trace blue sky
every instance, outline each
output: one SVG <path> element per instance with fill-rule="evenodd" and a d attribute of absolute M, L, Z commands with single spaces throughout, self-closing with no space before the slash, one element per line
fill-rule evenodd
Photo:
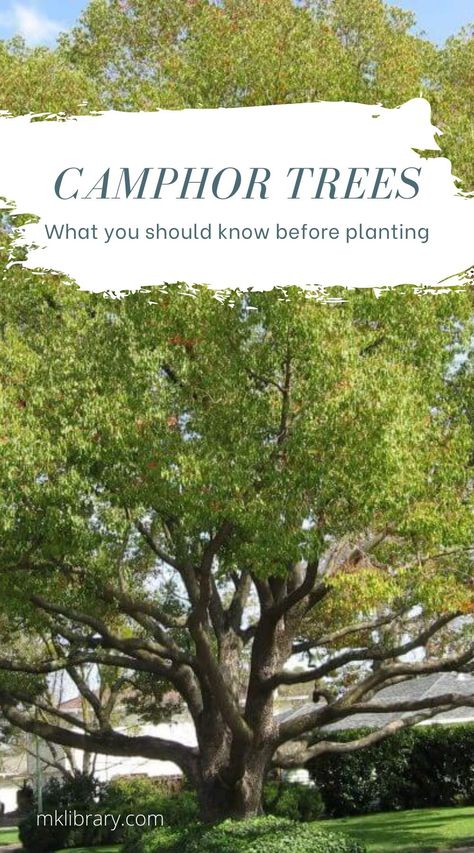
<path fill-rule="evenodd" d="M 397 0 L 396 5 L 415 12 L 418 23 L 418 28 L 424 31 L 429 38 L 436 42 L 441 43 L 450 35 L 456 34 L 462 26 L 474 22 L 474 0 Z"/>
<path fill-rule="evenodd" d="M 18 32 L 22 33 L 30 44 L 52 43 L 60 30 L 66 28 L 72 24 L 86 4 L 85 0 L 0 0 L 0 38 L 6 38 Z M 442 43 L 447 36 L 456 32 L 465 24 L 474 22 L 474 0 L 397 0 L 397 5 L 416 12 L 419 27 L 433 40 Z"/>

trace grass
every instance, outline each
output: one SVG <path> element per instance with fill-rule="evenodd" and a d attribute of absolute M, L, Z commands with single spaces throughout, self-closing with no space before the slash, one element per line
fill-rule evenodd
<path fill-rule="evenodd" d="M 343 831 L 366 844 L 369 853 L 426 853 L 430 851 L 446 850 L 474 844 L 474 807 L 417 810 L 385 813 L 324 821 L 324 825 L 331 829 Z"/>
<path fill-rule="evenodd" d="M 116 846 L 102 846 L 84 847 L 69 849 L 61 851 L 58 851 L 58 853 L 118 853 L 121 847 L 114 845 Z"/>
<path fill-rule="evenodd" d="M 432 851 L 449 850 L 474 843 L 474 807 L 416 810 L 384 813 L 352 818 L 345 818 L 325 821 L 321 824 L 329 829 L 346 832 L 365 844 L 369 853 L 432 853 Z M 104 847 L 78 848 L 60 853 L 118 853 L 118 846 L 102 846 Z"/>
<path fill-rule="evenodd" d="M 4 828 L 0 828 L 0 846 L 9 844 L 18 843 L 19 841 L 18 831 L 16 827 L 8 827 Z"/>

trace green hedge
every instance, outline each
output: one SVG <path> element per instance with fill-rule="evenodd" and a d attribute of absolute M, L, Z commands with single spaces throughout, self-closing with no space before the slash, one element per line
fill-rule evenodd
<path fill-rule="evenodd" d="M 196 822 L 198 817 L 198 806 L 195 794 L 187 790 L 171 791 L 165 781 L 146 777 L 116 779 L 102 785 L 90 776 L 79 774 L 72 779 L 62 780 L 53 779 L 45 787 L 43 797 L 43 812 L 49 814 L 56 812 L 75 811 L 84 815 L 112 815 L 116 817 L 138 814 L 143 816 L 162 815 L 167 828 L 187 826 Z M 115 843 L 129 843 L 132 850 L 135 839 L 143 835 L 143 828 L 121 824 L 113 831 L 110 821 L 106 826 L 93 826 L 69 827 L 37 825 L 37 814 L 36 810 L 20 822 L 20 838 L 27 853 L 47 853 L 58 849 Z"/>
<path fill-rule="evenodd" d="M 96 810 L 102 814 L 111 814 L 117 817 L 136 814 L 147 816 L 154 815 L 162 815 L 165 827 L 181 827 L 195 823 L 198 819 L 198 805 L 196 796 L 193 792 L 182 788 L 176 791 L 170 791 L 164 780 L 142 777 L 140 778 L 121 778 L 112 780 L 105 786 Z M 139 827 L 119 826 L 115 832 L 101 830 L 101 834 L 95 838 L 103 843 L 132 841 L 136 837 L 142 835 L 145 830 Z"/>
<path fill-rule="evenodd" d="M 56 811 L 60 814 L 75 811 L 84 815 L 96 812 L 96 799 L 100 795 L 101 785 L 97 780 L 86 774 L 77 774 L 73 777 L 63 780 L 52 778 L 43 789 L 43 814 L 51 815 Z M 37 823 L 37 812 L 36 808 L 19 823 L 19 836 L 25 850 L 29 853 L 44 853 L 68 847 L 72 847 L 81 845 L 88 846 L 96 841 L 96 836 L 94 827 L 46 826 Z"/>
<path fill-rule="evenodd" d="M 418 727 L 406 730 L 371 747 L 351 753 L 341 754 L 327 754 L 308 764 L 308 768 L 323 798 L 327 814 L 335 817 L 398 809 L 466 805 L 474 804 L 474 724 L 448 726 L 436 725 Z M 346 742 L 364 734 L 368 734 L 371 729 L 361 729 L 332 734 L 330 739 Z"/>
<path fill-rule="evenodd" d="M 133 848 L 133 853 L 291 853 L 350 853 L 365 853 L 365 848 L 357 841 L 345 835 L 326 831 L 321 825 L 307 823 L 301 824 L 285 819 L 269 816 L 243 821 L 228 821 L 212 827 L 194 826 L 180 833 L 175 830 L 156 830 L 143 836 Z"/>
<path fill-rule="evenodd" d="M 264 788 L 263 805 L 264 814 L 287 818 L 299 822 L 308 822 L 318 820 L 324 813 L 324 804 L 320 792 L 315 788 L 295 783 L 273 781 L 266 784 Z"/>

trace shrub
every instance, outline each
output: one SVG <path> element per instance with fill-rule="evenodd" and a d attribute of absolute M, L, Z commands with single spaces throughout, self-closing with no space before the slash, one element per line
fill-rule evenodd
<path fill-rule="evenodd" d="M 115 779 L 103 786 L 91 777 L 78 774 L 74 779 L 63 781 L 55 779 L 50 781 L 43 791 L 43 814 L 68 811 L 86 815 L 112 815 L 116 818 L 121 816 L 138 814 L 148 817 L 152 815 L 162 815 L 166 827 L 159 831 L 165 837 L 172 827 L 182 828 L 197 821 L 198 809 L 196 796 L 191 791 L 173 789 L 166 781 L 147 777 Z M 107 825 L 94 826 L 92 821 L 81 827 L 37 826 L 37 811 L 35 810 L 20 823 L 20 838 L 26 850 L 32 853 L 43 853 L 69 847 L 89 846 L 94 844 L 125 843 L 131 851 L 135 842 L 147 831 L 147 827 L 120 825 L 114 830 L 110 821 Z"/>
<path fill-rule="evenodd" d="M 184 852 L 185 848 L 183 839 L 185 834 L 182 828 L 180 829 L 163 826 L 162 828 L 148 831 L 143 834 L 128 838 L 121 849 L 121 853 L 176 853 L 180 850 Z"/>
<path fill-rule="evenodd" d="M 43 790 L 43 814 L 50 815 L 56 811 L 61 814 L 68 811 L 86 815 L 93 813 L 96 809 L 96 799 L 100 791 L 100 784 L 91 776 L 84 774 L 77 774 L 66 779 L 51 779 L 45 786 Z M 27 817 L 20 821 L 19 828 L 20 839 L 26 851 L 33 853 L 44 853 L 66 847 L 91 844 L 94 840 L 96 831 L 93 827 L 47 826 L 38 824 L 37 819 L 38 813 L 36 807 Z"/>
<path fill-rule="evenodd" d="M 115 817 L 138 813 L 145 816 L 162 815 L 164 827 L 168 828 L 185 826 L 196 822 L 198 818 L 198 805 L 196 795 L 187 789 L 172 790 L 165 780 L 144 777 L 113 780 L 105 787 L 97 810 L 103 814 L 111 814 Z M 100 837 L 101 843 L 125 843 L 127 850 L 132 850 L 136 839 L 148 831 L 146 827 L 125 826 L 121 825 L 115 832 L 102 830 Z"/>
<path fill-rule="evenodd" d="M 437 725 L 417 729 L 414 738 L 409 777 L 410 786 L 407 792 L 407 800 L 413 801 L 417 807 L 469 805 L 472 800 L 472 793 L 474 789 L 474 724 L 449 726 Z"/>
<path fill-rule="evenodd" d="M 269 782 L 265 785 L 263 803 L 265 813 L 280 817 L 285 817 L 292 820 L 303 822 L 314 821 L 320 818 L 324 811 L 324 804 L 320 793 L 317 788 L 294 783 Z"/>
<path fill-rule="evenodd" d="M 470 724 L 448 726 L 440 725 L 423 726 L 406 730 L 371 747 L 352 753 L 326 755 L 308 764 L 308 768 L 321 793 L 327 813 L 334 817 L 408 808 L 451 806 L 472 803 L 474 787 L 474 725 Z M 370 729 L 331 733 L 331 740 L 347 742 L 362 734 L 370 733 Z"/>
<path fill-rule="evenodd" d="M 22 787 L 18 790 L 16 794 L 17 808 L 19 815 L 26 815 L 34 809 L 34 792 L 32 787 L 25 780 Z"/>
<path fill-rule="evenodd" d="M 271 816 L 243 821 L 227 821 L 211 829 L 195 832 L 195 838 L 190 834 L 185 840 L 186 844 L 183 849 L 188 853 L 259 853 L 263 850 L 267 853 L 337 853 L 363 853 L 363 849 L 358 842 L 345 836 L 325 831 L 322 827 L 309 824 L 301 824 L 285 819 Z"/>
<path fill-rule="evenodd" d="M 364 849 L 359 842 L 344 835 L 326 831 L 320 825 L 308 824 L 300 824 L 286 819 L 270 816 L 241 821 L 227 821 L 212 827 L 198 825 L 181 832 L 165 834 L 163 829 L 144 835 L 132 853 L 263 853 L 321 853 L 364 853 Z"/>
<path fill-rule="evenodd" d="M 308 768 L 321 793 L 327 813 L 331 816 L 340 816 L 361 814 L 384 809 L 390 810 L 400 808 L 404 805 L 404 791 L 411 755 L 413 730 L 407 730 L 372 747 L 351 753 L 335 754 L 326 754 L 316 761 L 309 764 Z M 345 742 L 369 733 L 371 729 L 362 729 L 357 731 L 346 731 L 338 733 L 331 733 L 331 740 Z"/>
<path fill-rule="evenodd" d="M 33 811 L 19 823 L 19 837 L 24 849 L 28 853 L 46 853 L 49 851 L 59 850 L 68 846 L 69 829 L 66 827 L 37 827 L 37 812 Z"/>
<path fill-rule="evenodd" d="M 184 790 L 175 794 L 168 794 L 161 799 L 161 812 L 167 826 L 180 828 L 194 823 L 198 820 L 199 810 L 197 798 L 194 792 L 188 790 Z"/>

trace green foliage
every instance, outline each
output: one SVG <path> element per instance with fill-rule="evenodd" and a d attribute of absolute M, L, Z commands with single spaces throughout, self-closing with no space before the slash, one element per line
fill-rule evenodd
<path fill-rule="evenodd" d="M 165 826 L 151 831 L 147 831 L 128 836 L 122 847 L 122 853 L 177 853 L 180 849 L 184 852 L 183 839 L 185 835 L 183 828 Z"/>
<path fill-rule="evenodd" d="M 267 853 L 286 853 L 290 850 L 294 853 L 364 853 L 364 847 L 358 842 L 342 834 L 328 832 L 319 824 L 300 824 L 282 818 L 266 817 L 242 821 L 227 821 L 212 827 L 196 826 L 183 833 L 179 838 L 173 834 L 164 834 L 161 829 L 145 835 L 137 847 L 127 853 L 242 853 L 259 853 L 263 850 Z"/>
<path fill-rule="evenodd" d="M 64 848 L 68 845 L 69 835 L 69 830 L 64 827 L 43 826 L 37 827 L 37 812 L 33 812 L 19 822 L 19 837 L 24 849 L 28 853 L 46 853 Z"/>
<path fill-rule="evenodd" d="M 413 746 L 414 730 L 407 730 L 372 747 L 349 754 L 341 755 L 336 754 L 323 756 L 316 762 L 311 762 L 308 768 L 321 793 L 328 815 L 339 816 L 365 813 L 370 811 L 396 808 L 401 806 L 400 794 L 405 784 L 410 763 L 410 756 Z M 354 738 L 355 731 L 331 733 L 331 740 L 346 742 Z M 371 730 L 359 730 L 365 734 Z"/>
<path fill-rule="evenodd" d="M 99 104 L 93 82 L 80 70 L 74 68 L 55 51 L 42 47 L 29 49 L 19 37 L 9 42 L 0 42 L 0 77 L 1 81 L 0 110 L 7 110 L 15 115 L 30 113 L 55 113 L 82 114 L 96 108 Z"/>
<path fill-rule="evenodd" d="M 156 725 L 166 720 L 171 720 L 175 714 L 182 712 L 184 703 L 179 695 L 174 695 L 170 698 L 168 682 L 164 679 L 158 679 L 155 674 L 144 672 L 137 672 L 133 678 L 134 692 L 124 697 L 124 707 L 127 713 L 133 715 L 139 715 L 142 720 Z"/>
<path fill-rule="evenodd" d="M 349 74 L 345 74 L 343 99 L 366 103 L 382 102 L 387 106 L 395 106 L 411 98 L 419 96 L 429 80 L 435 57 L 435 49 L 431 43 L 412 33 L 416 23 L 414 12 L 377 0 L 316 0 L 311 4 L 317 21 L 333 33 L 342 47 Z"/>
<path fill-rule="evenodd" d="M 200 0 L 91 0 L 74 28 L 60 37 L 57 50 L 27 49 L 20 37 L 0 44 L 0 74 L 3 86 L 0 107 L 18 114 L 24 112 L 80 113 L 100 108 L 131 110 L 178 109 L 186 107 L 228 107 L 326 100 L 343 100 L 395 106 L 411 98 L 425 96 L 433 106 L 434 122 L 443 132 L 440 143 L 443 154 L 450 157 L 466 189 L 474 188 L 472 81 L 473 77 L 473 27 L 467 27 L 439 48 L 417 33 L 414 13 L 380 0 L 267 0 L 228 0 L 218 3 Z"/>
<path fill-rule="evenodd" d="M 78 606 L 94 615 L 107 615 L 121 632 L 127 626 L 100 591 L 115 580 L 120 559 L 124 581 L 138 592 L 156 572 L 152 553 L 134 532 L 129 520 L 149 511 L 152 529 L 161 542 L 164 516 L 179 518 L 182 534 L 198 555 L 202 537 L 231 517 L 236 530 L 219 563 L 222 575 L 245 563 L 260 572 L 282 574 L 292 559 L 317 559 L 327 536 L 349 536 L 372 526 L 393 525 L 399 536 L 379 556 L 393 571 L 359 565 L 357 572 L 333 578 L 334 593 L 317 609 L 318 624 L 343 625 L 357 600 L 361 619 L 379 603 L 426 604 L 429 612 L 468 607 L 473 597 L 457 562 L 412 563 L 413 553 L 471 544 L 471 504 L 467 485 L 472 442 L 465 397 L 458 394 L 455 375 L 448 382 L 446 369 L 471 332 L 470 293 L 445 294 L 435 299 L 421 299 L 407 289 L 388 292 L 377 299 L 365 290 L 347 294 L 345 303 L 334 305 L 307 300 L 302 290 L 231 296 L 219 303 L 206 288 L 196 289 L 193 299 L 180 287 L 132 294 L 114 302 L 13 267 L 8 269 L 0 286 L 0 356 L 3 366 L 0 393 L 2 559 L 5 566 L 22 565 L 27 552 L 43 570 L 30 573 L 28 586 L 3 574 L 0 585 L 11 613 L 41 621 L 43 616 L 31 608 L 30 594 L 58 596 L 65 606 Z M 281 363 L 290 346 L 293 390 L 283 457 L 278 450 Z M 172 604 L 165 584 L 156 593 L 167 608 Z M 186 646 L 186 631 L 175 628 L 175 640 Z"/>
<path fill-rule="evenodd" d="M 203 0 L 183 0 L 152 2 L 148 0 L 111 0 L 92 0 L 72 32 L 62 37 L 62 51 L 69 61 L 93 79 L 107 105 L 122 109 L 154 109 L 158 107 L 226 107 L 314 100 L 360 100 L 375 103 L 381 100 L 390 106 L 419 95 L 420 81 L 426 74 L 435 51 L 431 44 L 410 34 L 413 15 L 377 0 L 341 0 L 295 3 L 290 0 L 229 0 L 218 4 Z"/>
<path fill-rule="evenodd" d="M 440 725 L 424 726 L 404 731 L 378 744 L 363 750 L 341 755 L 335 754 L 324 756 L 308 765 L 313 777 L 320 789 L 327 813 L 334 816 L 362 814 L 373 811 L 387 811 L 412 807 L 446 806 L 473 803 L 474 787 L 474 724 L 448 726 Z M 354 732 L 331 733 L 331 740 L 346 742 L 354 738 Z M 358 734 L 367 733 L 371 730 L 359 730 Z"/>
<path fill-rule="evenodd" d="M 234 528 L 214 567 L 218 586 L 245 565 L 257 576 L 284 577 L 292 561 L 319 559 L 329 541 L 359 539 L 365 530 L 392 530 L 397 533 L 353 566 L 342 565 L 327 580 L 329 592 L 306 617 L 303 636 L 337 629 L 372 616 L 382 606 L 397 612 L 422 608 L 427 620 L 449 610 L 469 613 L 472 606 L 472 564 L 465 550 L 472 546 L 472 391 L 466 381 L 472 366 L 453 370 L 453 358 L 469 348 L 472 337 L 472 293 L 468 290 L 423 300 L 408 287 L 376 296 L 363 290 L 344 294 L 344 301 L 333 305 L 308 299 L 303 290 L 223 295 L 219 301 L 205 288 L 172 287 L 130 294 L 118 301 L 81 292 L 52 275 L 40 276 L 6 263 L 0 289 L 0 440 L 3 445 L 0 466 L 0 592 L 4 603 L 6 641 L 19 657 L 34 662 L 44 653 L 43 640 L 21 647 L 21 636 L 49 636 L 52 618 L 31 597 L 37 595 L 72 611 L 69 621 L 103 620 L 121 651 L 137 629 L 119 603 L 123 592 L 177 616 L 167 634 L 181 651 L 193 650 L 182 594 L 168 583 L 170 572 L 159 562 L 133 522 L 143 517 L 158 546 L 200 564 L 204 544 L 228 518 Z M 157 716 L 166 697 L 164 669 L 157 685 L 127 672 L 127 690 L 154 697 Z M 60 619 L 56 631 L 67 636 L 62 648 L 98 647 L 88 631 L 76 626 L 73 636 Z M 292 392 L 282 415 L 282 384 L 289 363 Z M 7 702 L 20 691 L 16 675 L 7 675 L 4 687 Z M 150 703 L 137 701 L 136 709 L 150 716 Z M 441 638 L 458 649 L 466 638 Z M 242 659 L 242 682 L 249 676 Z M 392 641 L 382 633 L 380 643 Z"/>
<path fill-rule="evenodd" d="M 410 758 L 409 776 L 410 782 L 405 801 L 409 801 L 417 807 L 461 805 L 474 805 L 474 723 L 447 727 L 439 725 L 414 730 L 413 749 Z"/>
<path fill-rule="evenodd" d="M 20 824 L 20 838 L 26 850 L 36 853 L 41 853 L 68 847 L 85 846 L 96 844 L 125 843 L 125 849 L 131 853 L 139 847 L 139 840 L 146 831 L 143 827 L 127 826 L 121 821 L 114 831 L 110 817 L 106 823 L 103 816 L 111 815 L 118 818 L 139 813 L 143 817 L 162 815 L 164 820 L 163 837 L 175 829 L 182 832 L 183 828 L 195 823 L 198 817 L 197 799 L 193 791 L 178 789 L 174 790 L 162 780 L 145 777 L 114 779 L 108 783 L 100 784 L 94 779 L 84 774 L 78 774 L 65 780 L 53 779 L 45 786 L 43 794 L 43 814 L 71 812 L 92 816 L 87 827 L 37 826 L 37 812 L 33 811 Z"/>
<path fill-rule="evenodd" d="M 434 109 L 434 120 L 443 132 L 440 143 L 444 155 L 449 157 L 453 164 L 453 172 L 461 181 L 463 188 L 470 191 L 474 190 L 474 162 L 473 139 L 474 111 L 473 100 L 471 96 L 474 79 L 474 31 L 471 25 L 465 28 L 457 35 L 448 40 L 443 50 L 439 54 L 437 62 L 437 73 L 438 85 L 433 87 L 431 98 Z"/>
<path fill-rule="evenodd" d="M 190 3 L 185 0 L 150 2 L 139 0 L 128 2 L 93 0 L 72 32 L 63 38 L 62 49 L 69 61 L 86 72 L 96 83 L 107 105 L 123 109 L 139 109 L 235 106 L 310 100 L 325 97 L 340 90 L 338 79 L 338 62 L 344 62 L 343 50 L 329 29 L 318 26 L 305 8 L 298 7 L 289 0 L 275 0 L 264 4 L 251 0 L 232 0 L 219 4 L 198 0 Z"/>
<path fill-rule="evenodd" d="M 96 799 L 100 791 L 100 785 L 94 778 L 84 774 L 78 774 L 63 780 L 52 778 L 43 789 L 43 815 L 53 815 L 56 810 L 60 815 L 67 811 L 71 812 L 75 811 L 83 815 L 92 814 L 96 809 Z M 63 848 L 90 844 L 95 840 L 96 834 L 94 827 L 51 826 L 36 822 L 38 814 L 35 810 L 19 823 L 19 831 L 20 839 L 27 853 L 45 853 Z"/>
<path fill-rule="evenodd" d="M 300 822 L 316 821 L 324 813 L 324 805 L 320 792 L 315 788 L 294 783 L 270 782 L 264 786 L 263 806 L 266 813 Z"/>
<path fill-rule="evenodd" d="M 174 791 L 161 780 L 148 778 L 125 778 L 110 781 L 103 789 L 97 809 L 100 814 L 111 814 L 117 817 L 134 814 L 138 811 L 142 816 L 163 815 L 164 829 L 181 829 L 187 825 L 195 823 L 198 818 L 198 807 L 196 795 L 191 791 L 180 788 Z M 134 850 L 134 842 L 147 830 L 133 826 L 119 826 L 115 832 L 103 830 L 99 837 L 104 843 L 111 841 L 125 843 L 127 852 Z"/>

